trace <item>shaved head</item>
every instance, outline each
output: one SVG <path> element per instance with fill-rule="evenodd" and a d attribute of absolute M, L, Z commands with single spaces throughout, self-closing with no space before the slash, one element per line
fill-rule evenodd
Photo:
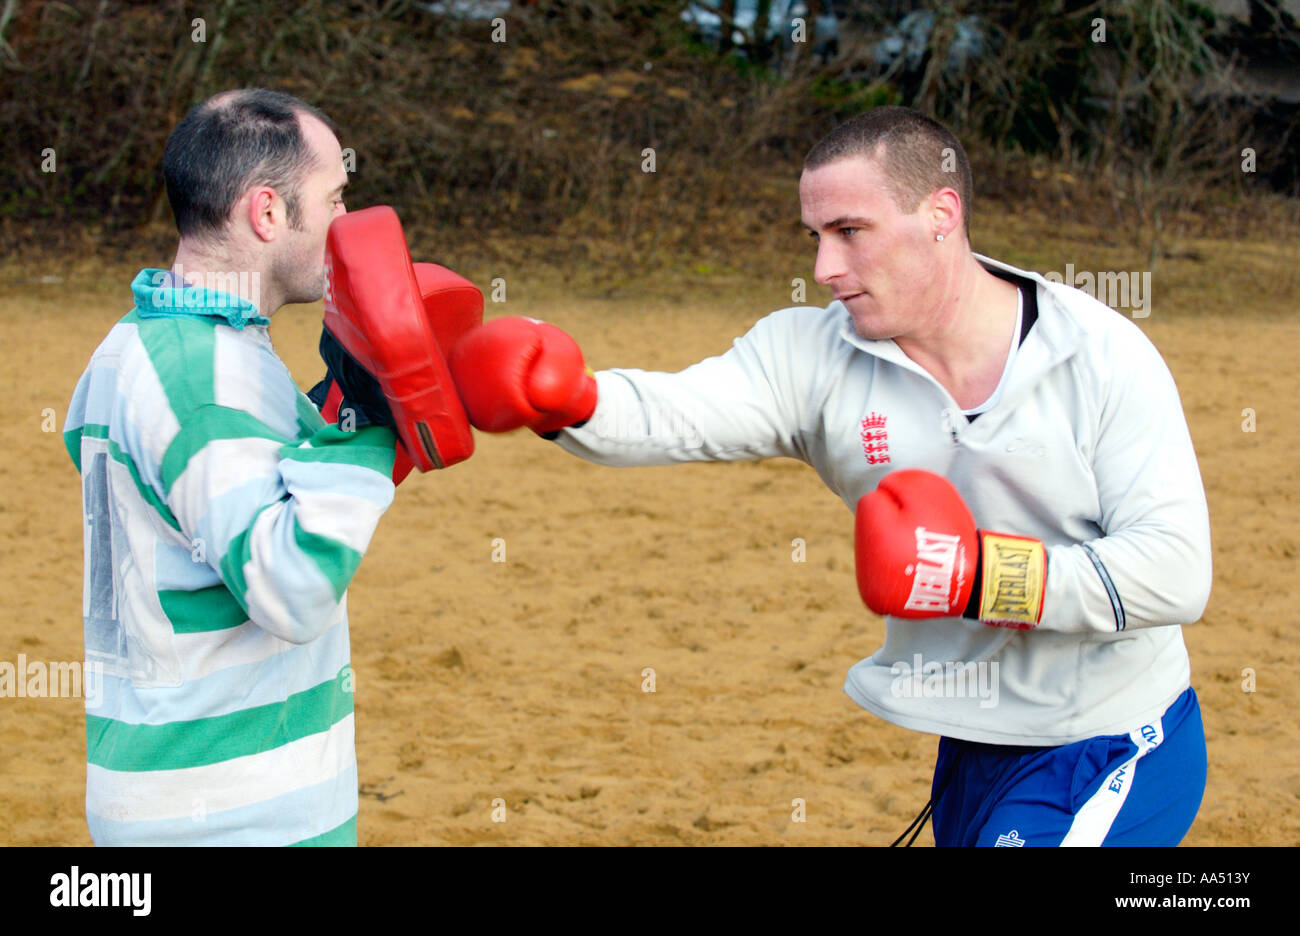
<path fill-rule="evenodd" d="M 879 162 L 884 171 L 885 186 L 901 212 L 914 212 L 923 198 L 942 188 L 953 188 L 961 198 L 964 229 L 969 240 L 969 221 L 973 187 L 968 160 L 960 142 L 941 124 L 909 108 L 889 106 L 872 109 L 839 125 L 814 146 L 805 159 L 804 170 L 812 170 L 840 160 L 857 157 Z"/>

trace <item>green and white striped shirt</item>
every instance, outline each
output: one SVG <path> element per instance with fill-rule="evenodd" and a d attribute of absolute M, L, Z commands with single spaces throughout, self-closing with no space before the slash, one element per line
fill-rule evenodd
<path fill-rule="evenodd" d="M 83 611 L 87 663 L 103 665 L 103 690 L 87 701 L 87 819 L 96 844 L 356 844 L 357 785 L 346 589 L 393 494 L 394 433 L 376 426 L 348 433 L 325 423 L 278 358 L 256 307 L 233 295 L 191 286 L 175 289 L 165 270 L 143 270 L 131 284 L 136 306 L 108 333 L 77 385 L 66 422 L 65 443 L 82 476 L 85 566 Z"/>

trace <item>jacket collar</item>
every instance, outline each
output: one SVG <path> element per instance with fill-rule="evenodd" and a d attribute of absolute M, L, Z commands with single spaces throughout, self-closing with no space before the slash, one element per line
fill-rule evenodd
<path fill-rule="evenodd" d="M 1026 339 L 1017 352 L 1017 361 L 1010 382 L 1003 390 L 1003 400 L 1019 395 L 1019 390 L 1037 381 L 1039 377 L 1076 353 L 1084 343 L 1085 331 L 1078 318 L 1078 313 L 1066 303 L 1058 292 L 1062 287 L 1051 283 L 1042 276 L 978 254 L 973 254 L 985 268 L 1001 270 L 1034 281 L 1037 287 L 1038 318 Z M 858 335 L 846 308 L 837 301 L 831 306 L 838 306 L 842 315 L 841 337 L 857 348 L 871 355 L 922 375 L 933 381 L 933 376 L 902 352 L 893 339 L 869 340 Z"/>
<path fill-rule="evenodd" d="M 169 270 L 147 268 L 138 273 L 131 286 L 137 312 L 143 318 L 183 317 L 200 318 L 218 318 L 237 329 L 243 329 L 246 325 L 269 326 L 269 319 L 260 315 L 256 306 L 247 300 L 231 293 L 195 286 L 177 277 Z"/>

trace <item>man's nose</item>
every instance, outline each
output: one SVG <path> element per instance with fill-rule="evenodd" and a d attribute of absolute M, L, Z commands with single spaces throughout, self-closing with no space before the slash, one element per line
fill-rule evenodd
<path fill-rule="evenodd" d="M 844 274 L 842 259 L 836 250 L 824 240 L 818 244 L 817 254 L 814 271 L 814 278 L 817 283 L 824 285 L 829 285 L 830 281 Z"/>

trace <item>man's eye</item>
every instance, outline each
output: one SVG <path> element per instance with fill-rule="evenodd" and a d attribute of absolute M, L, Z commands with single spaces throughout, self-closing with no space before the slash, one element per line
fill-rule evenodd
<path fill-rule="evenodd" d="M 844 227 L 840 229 L 840 233 L 847 238 L 851 238 L 859 229 L 852 227 Z"/>
<path fill-rule="evenodd" d="M 808 231 L 808 236 L 815 242 L 819 242 L 819 236 L 818 232 L 814 231 Z"/>

